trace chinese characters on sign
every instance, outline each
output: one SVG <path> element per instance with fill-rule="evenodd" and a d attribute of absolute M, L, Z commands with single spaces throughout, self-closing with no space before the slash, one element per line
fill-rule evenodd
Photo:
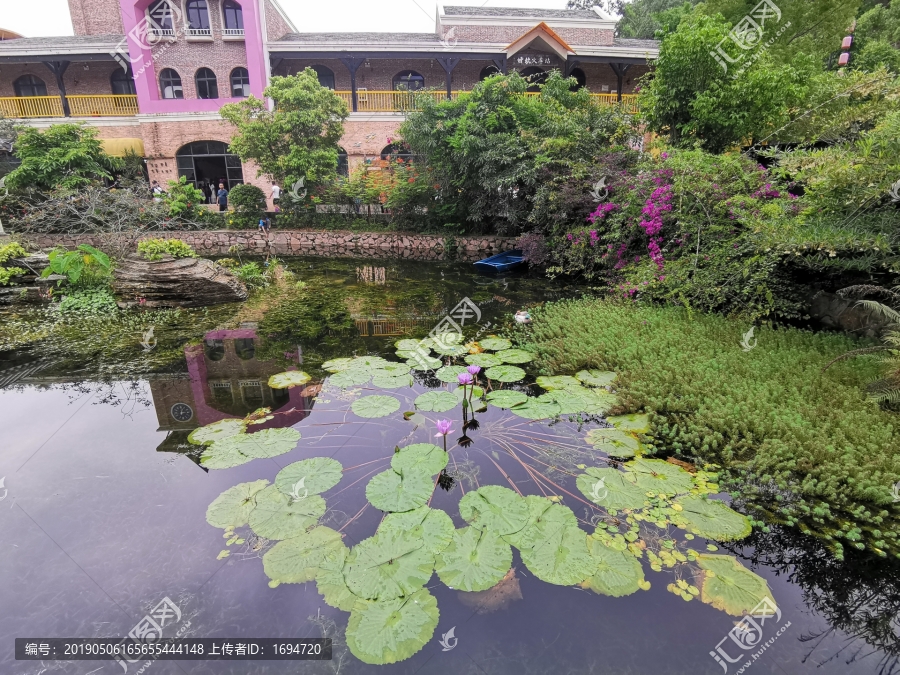
<path fill-rule="evenodd" d="M 515 59 L 515 63 L 522 65 L 552 65 L 553 61 L 552 57 L 548 55 L 518 55 Z"/>

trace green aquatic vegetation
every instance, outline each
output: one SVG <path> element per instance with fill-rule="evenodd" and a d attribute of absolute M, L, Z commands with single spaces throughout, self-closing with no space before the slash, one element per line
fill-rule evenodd
<path fill-rule="evenodd" d="M 363 396 L 355 401 L 351 404 L 351 409 L 357 416 L 365 418 L 378 418 L 387 416 L 396 411 L 400 408 L 400 401 L 392 396 L 381 395 Z"/>
<path fill-rule="evenodd" d="M 607 509 L 619 510 L 624 509 L 638 509 L 644 506 L 647 499 L 645 490 L 637 486 L 628 474 L 613 468 L 600 468 L 590 467 L 585 469 L 585 473 L 578 476 L 576 480 L 576 485 L 583 495 L 596 504 Z"/>
<path fill-rule="evenodd" d="M 741 616 L 749 613 L 765 598 L 772 599 L 772 594 L 766 580 L 744 568 L 733 556 L 701 554 L 697 556 L 697 564 L 704 571 L 700 588 L 702 601 L 733 616 Z"/>
<path fill-rule="evenodd" d="M 512 345 L 511 341 L 505 338 L 489 337 L 479 341 L 478 344 L 482 349 L 492 351 L 500 351 L 509 349 Z"/>
<path fill-rule="evenodd" d="M 256 504 L 249 516 L 249 527 L 258 535 L 268 539 L 281 540 L 298 536 L 317 524 L 319 518 L 325 513 L 326 504 L 323 498 L 317 495 L 311 495 L 297 500 L 281 492 L 274 484 L 265 488 L 255 495 Z"/>
<path fill-rule="evenodd" d="M 321 366 L 323 370 L 334 373 L 339 372 L 348 368 L 354 359 L 347 357 L 342 357 L 325 361 Z"/>
<path fill-rule="evenodd" d="M 516 416 L 531 420 L 535 420 L 552 418 L 558 416 L 562 411 L 561 406 L 551 399 L 540 397 L 530 397 L 522 404 L 509 409 Z"/>
<path fill-rule="evenodd" d="M 508 365 L 501 365 L 489 368 L 484 371 L 484 374 L 488 379 L 506 383 L 522 381 L 526 375 L 524 370 L 516 366 Z"/>
<path fill-rule="evenodd" d="M 388 530 L 376 534 L 364 540 L 352 548 L 345 564 L 343 572 L 347 585 L 352 592 L 361 598 L 369 600 L 387 600 L 413 594 L 424 586 L 433 574 L 434 556 L 424 545 L 423 539 L 407 532 Z"/>
<path fill-rule="evenodd" d="M 440 580 L 450 588 L 468 592 L 486 590 L 494 586 L 506 575 L 512 564 L 512 550 L 507 543 L 491 530 L 467 527 L 460 530 L 455 531 L 451 542 L 435 559 L 435 570 Z"/>
<path fill-rule="evenodd" d="M 576 525 L 563 527 L 542 525 L 538 527 L 539 534 L 533 547 L 520 549 L 522 560 L 530 572 L 541 580 L 558 585 L 573 585 L 581 583 L 596 570 L 597 565 L 588 548 L 588 535 Z"/>
<path fill-rule="evenodd" d="M 582 370 L 576 373 L 575 377 L 583 384 L 594 387 L 601 387 L 610 385 L 615 381 L 617 376 L 615 372 L 592 369 L 593 370 Z"/>
<path fill-rule="evenodd" d="M 224 419 L 193 430 L 188 436 L 188 441 L 193 444 L 202 445 L 207 445 L 219 440 L 240 434 L 246 432 L 246 423 L 240 419 Z"/>
<path fill-rule="evenodd" d="M 278 542 L 263 555 L 263 566 L 265 574 L 269 577 L 273 586 L 283 583 L 303 583 L 315 579 L 321 567 L 329 560 L 340 560 L 343 565 L 346 548 L 339 533 L 329 527 L 317 526 L 294 537 Z"/>
<path fill-rule="evenodd" d="M 436 370 L 440 368 L 443 362 L 440 359 L 427 356 L 417 356 L 409 359 L 406 362 L 412 369 L 420 371 Z"/>
<path fill-rule="evenodd" d="M 417 397 L 414 402 L 417 409 L 427 412 L 444 412 L 454 408 L 459 404 L 459 400 L 453 392 L 443 391 L 430 391 L 422 394 Z"/>
<path fill-rule="evenodd" d="M 597 593 L 614 597 L 622 597 L 633 593 L 644 587 L 646 583 L 642 566 L 636 557 L 628 552 L 617 550 L 592 537 L 588 541 L 590 555 L 597 565 L 596 571 L 580 585 Z"/>
<path fill-rule="evenodd" d="M 364 384 L 371 380 L 372 374 L 370 370 L 365 368 L 357 368 L 349 369 L 350 368 L 340 371 L 328 377 L 326 383 L 343 389 Z"/>
<path fill-rule="evenodd" d="M 440 618 L 436 599 L 426 589 L 421 589 L 407 597 L 378 602 L 359 601 L 351 612 L 346 634 L 347 644 L 353 654 L 363 662 L 378 665 L 394 663 L 408 658 L 422 649 L 431 638 Z"/>
<path fill-rule="evenodd" d="M 293 370 L 276 374 L 271 376 L 268 381 L 268 386 L 273 389 L 283 389 L 306 384 L 311 380 L 311 376 L 304 372 L 297 370 Z"/>
<path fill-rule="evenodd" d="M 504 535 L 503 539 L 520 550 L 533 548 L 544 539 L 549 531 L 562 529 L 578 525 L 575 515 L 569 508 L 553 502 L 546 498 L 533 495 L 529 495 L 524 498 L 528 508 L 528 517 L 525 525 L 518 531 Z"/>
<path fill-rule="evenodd" d="M 339 462 L 331 458 L 319 457 L 314 457 L 289 464 L 277 474 L 274 483 L 278 490 L 285 494 L 300 499 L 303 495 L 319 494 L 330 489 L 339 483 L 342 477 L 343 466 Z"/>
<path fill-rule="evenodd" d="M 646 414 L 628 414 L 630 415 L 612 416 L 607 418 L 607 422 L 611 424 L 617 429 L 638 434 L 648 434 L 650 431 L 650 416 Z"/>
<path fill-rule="evenodd" d="M 378 532 L 404 532 L 414 537 L 422 539 L 424 548 L 433 555 L 441 553 L 450 543 L 454 536 L 455 531 L 452 519 L 443 511 L 424 506 L 412 510 L 398 513 L 389 513 L 378 527 Z"/>
<path fill-rule="evenodd" d="M 64 315 L 75 315 L 83 317 L 114 313 L 119 311 L 115 297 L 108 287 L 92 287 L 90 288 L 77 288 L 66 291 L 59 304 L 59 312 Z"/>
<path fill-rule="evenodd" d="M 638 487 L 650 491 L 667 494 L 678 494 L 690 491 L 694 484 L 693 480 L 690 474 L 680 467 L 662 460 L 642 458 L 626 463 L 625 467 L 633 476 Z"/>
<path fill-rule="evenodd" d="M 406 471 L 422 471 L 432 476 L 440 472 L 448 465 L 448 454 L 442 449 L 430 443 L 418 443 L 401 448 L 397 448 L 391 460 L 391 467 L 395 472 L 402 473 Z"/>
<path fill-rule="evenodd" d="M 427 465 L 422 467 L 405 469 L 399 472 L 391 468 L 372 477 L 366 487 L 366 498 L 377 509 L 388 512 L 400 512 L 412 510 L 426 504 L 433 491 L 434 482 L 427 470 Z"/>
<path fill-rule="evenodd" d="M 216 440 L 206 448 L 201 456 L 201 465 L 207 468 L 215 469 L 230 468 L 250 461 L 257 458 L 269 458 L 284 454 L 294 449 L 301 436 L 299 432 L 291 428 L 282 428 L 278 429 L 266 429 L 251 434 L 245 433 L 240 433 Z"/>
<path fill-rule="evenodd" d="M 376 370 L 372 379 L 372 385 L 377 388 L 390 389 L 408 387 L 412 385 L 413 381 L 412 377 L 408 373 L 408 368 L 404 363 L 403 367 L 407 369 L 407 374 L 393 374 L 389 371 L 385 370 Z"/>
<path fill-rule="evenodd" d="M 435 376 L 441 381 L 447 383 L 457 383 L 457 376 L 463 373 L 467 372 L 465 366 L 453 365 L 442 367 L 436 371 Z"/>
<path fill-rule="evenodd" d="M 499 486 L 488 485 L 468 493 L 460 499 L 459 510 L 460 516 L 476 529 L 489 529 L 498 535 L 511 534 L 520 530 L 528 523 L 529 511 L 526 501 L 510 489 Z"/>
<path fill-rule="evenodd" d="M 503 364 L 503 360 L 497 356 L 485 353 L 469 354 L 465 358 L 466 363 L 470 365 L 474 365 L 485 368 L 502 365 Z"/>
<path fill-rule="evenodd" d="M 547 390 L 562 389 L 567 387 L 578 386 L 581 384 L 579 380 L 571 376 L 538 376 L 535 383 L 542 388 Z"/>
<path fill-rule="evenodd" d="M 719 541 L 740 540 L 750 535 L 752 528 L 750 522 L 746 517 L 734 511 L 721 501 L 713 500 L 694 495 L 689 495 L 678 499 L 675 503 L 681 510 L 674 522 L 696 535 Z"/>
<path fill-rule="evenodd" d="M 256 506 L 256 494 L 269 485 L 269 480 L 258 480 L 252 482 L 242 483 L 226 490 L 209 505 L 206 515 L 207 522 L 214 527 L 226 529 L 240 527 L 247 524 L 250 514 Z"/>
<path fill-rule="evenodd" d="M 531 362 L 533 359 L 533 355 L 525 350 L 519 349 L 508 349 L 496 353 L 495 356 L 504 363 L 511 364 L 519 364 Z"/>
<path fill-rule="evenodd" d="M 528 396 L 523 392 L 506 389 L 502 389 L 489 392 L 485 398 L 489 404 L 501 408 L 510 408 L 524 403 L 528 400 Z"/>

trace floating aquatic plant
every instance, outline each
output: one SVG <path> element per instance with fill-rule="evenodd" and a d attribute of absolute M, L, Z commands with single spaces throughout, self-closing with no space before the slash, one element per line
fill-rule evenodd
<path fill-rule="evenodd" d="M 485 371 L 485 376 L 489 379 L 501 382 L 515 382 L 520 381 L 525 378 L 526 374 L 524 370 L 516 366 L 506 365 L 501 365 L 488 368 Z"/>
<path fill-rule="evenodd" d="M 224 419 L 199 428 L 192 431 L 188 436 L 188 441 L 193 444 L 202 445 L 207 445 L 219 440 L 240 434 L 246 432 L 246 424 L 243 420 L 237 419 Z"/>
<path fill-rule="evenodd" d="M 489 392 L 485 398 L 489 404 L 501 408 L 510 408 L 524 403 L 528 400 L 528 396 L 523 392 L 506 389 L 502 389 Z"/>
<path fill-rule="evenodd" d="M 378 418 L 387 416 L 396 411 L 400 408 L 400 401 L 392 396 L 380 395 L 373 395 L 359 398 L 351 403 L 351 410 L 360 417 L 367 418 Z"/>
<path fill-rule="evenodd" d="M 296 370 L 279 373 L 271 376 L 268 381 L 268 386 L 273 389 L 283 389 L 306 384 L 311 380 L 311 376 L 302 371 Z"/>
<path fill-rule="evenodd" d="M 478 344 L 482 349 L 492 351 L 497 351 L 509 349 L 512 345 L 510 341 L 504 338 L 489 337 L 480 340 Z"/>
<path fill-rule="evenodd" d="M 509 364 L 519 364 L 531 362 L 534 358 L 533 354 L 521 349 L 508 349 L 498 352 L 494 355 L 504 363 Z"/>
<path fill-rule="evenodd" d="M 455 408 L 459 403 L 458 398 L 451 392 L 440 390 L 442 391 L 432 391 L 426 392 L 420 395 L 415 399 L 414 403 L 417 409 L 427 412 L 444 412 Z"/>
<path fill-rule="evenodd" d="M 339 483 L 342 477 L 342 465 L 338 461 L 331 458 L 319 457 L 314 457 L 289 464 L 276 475 L 274 486 L 283 493 L 296 499 L 303 495 L 319 494 L 330 489 Z"/>
<path fill-rule="evenodd" d="M 247 433 L 241 433 L 218 440 L 209 445 L 201 456 L 201 465 L 207 468 L 214 469 L 230 468 L 250 461 L 256 458 L 271 458 L 288 452 L 295 448 L 301 434 L 292 428 L 281 428 L 279 429 L 265 429 L 251 434 Z"/>
<path fill-rule="evenodd" d="M 500 581 L 511 567 L 512 561 L 512 551 L 509 545 L 491 530 L 467 527 L 455 531 L 451 542 L 435 559 L 435 570 L 439 577 L 448 587 L 464 591 L 481 591 L 489 589 Z"/>

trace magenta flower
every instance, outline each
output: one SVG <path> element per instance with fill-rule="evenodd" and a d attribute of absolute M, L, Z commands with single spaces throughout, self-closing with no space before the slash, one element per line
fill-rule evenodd
<path fill-rule="evenodd" d="M 436 427 L 438 432 L 434 437 L 439 437 L 443 436 L 446 437 L 446 435 L 453 432 L 452 428 L 451 430 L 452 423 L 450 420 L 443 419 L 436 422 Z"/>
<path fill-rule="evenodd" d="M 477 375 L 481 370 L 481 367 L 480 367 L 476 365 L 470 365 L 465 369 L 473 376 Z"/>
<path fill-rule="evenodd" d="M 466 372 L 463 373 L 459 373 L 457 377 L 459 384 L 463 385 L 467 385 L 472 384 L 473 380 L 472 374 Z"/>

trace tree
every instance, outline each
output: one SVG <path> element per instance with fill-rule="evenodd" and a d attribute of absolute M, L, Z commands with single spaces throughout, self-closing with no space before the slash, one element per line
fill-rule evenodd
<path fill-rule="evenodd" d="M 21 127 L 14 145 L 14 153 L 22 163 L 6 176 L 6 186 L 11 190 L 24 191 L 30 189 L 45 191 L 60 188 L 73 190 L 85 187 L 95 181 L 112 178 L 113 173 L 123 167 L 122 160 L 106 155 L 97 136 L 97 130 L 82 124 L 54 124 L 44 132 L 33 128 Z"/>
<path fill-rule="evenodd" d="M 343 133 L 343 122 L 349 114 L 346 103 L 331 90 L 319 84 L 315 71 L 308 67 L 304 72 L 289 77 L 274 77 L 263 94 L 275 103 L 271 111 L 266 102 L 251 96 L 245 101 L 225 105 L 221 109 L 222 117 L 238 128 L 229 148 L 244 160 L 254 160 L 259 166 L 259 175 L 269 174 L 286 187 L 302 180 L 309 194 L 315 186 L 326 185 L 335 179 L 338 159 L 338 143 Z"/>
<path fill-rule="evenodd" d="M 7 118 L 0 112 L 0 177 L 5 175 L 15 168 L 16 162 L 12 154 L 13 146 L 18 134 L 13 121 Z"/>
<path fill-rule="evenodd" d="M 631 2 L 624 0 L 568 0 L 567 9 L 588 9 L 596 7 L 608 15 L 620 17 L 616 27 L 616 36 L 625 38 L 654 39 L 659 31 L 673 31 L 684 14 L 689 13 L 691 9 L 700 0 L 635 0 Z"/>

